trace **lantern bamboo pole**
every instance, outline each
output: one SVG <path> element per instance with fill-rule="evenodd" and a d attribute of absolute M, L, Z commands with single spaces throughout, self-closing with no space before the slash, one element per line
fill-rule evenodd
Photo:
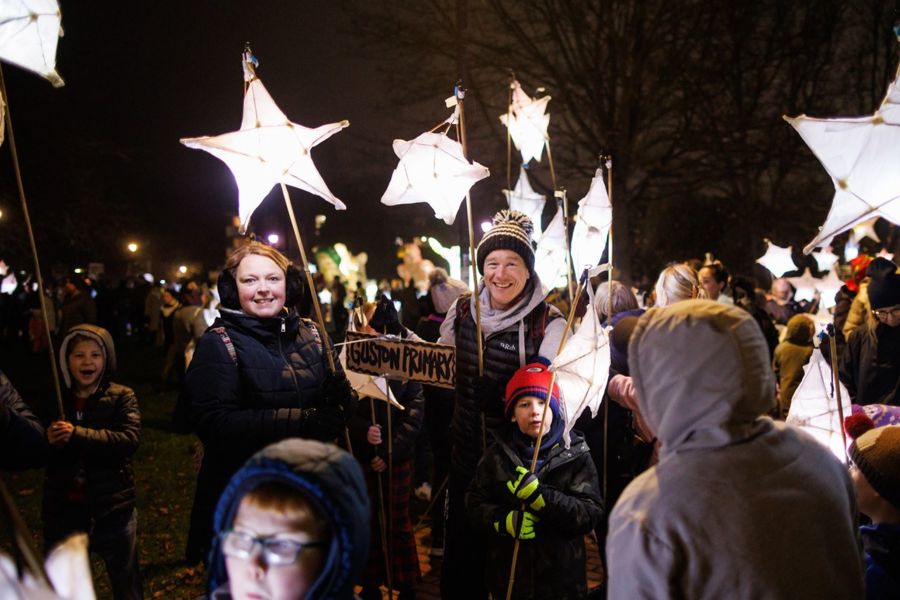
<path fill-rule="evenodd" d="M 298 245 L 307 281 L 308 288 L 311 296 L 318 324 L 321 330 L 321 335 L 330 370 L 332 373 L 336 372 L 331 343 L 327 333 L 318 297 L 301 237 L 298 225 L 286 185 L 282 182 L 280 185 L 296 240 Z"/>
<path fill-rule="evenodd" d="M 837 405 L 842 441 L 842 446 L 845 464 L 849 466 L 849 458 L 847 454 L 847 446 L 846 433 L 844 429 L 844 416 L 840 386 L 836 341 L 836 329 L 832 323 L 827 326 L 827 331 L 829 338 L 830 358 L 832 370 L 833 384 Z"/>
<path fill-rule="evenodd" d="M 512 101 L 515 78 L 514 74 L 511 71 L 511 80 L 509 85 L 508 98 L 508 105 L 506 127 L 507 125 L 507 134 L 506 138 L 507 144 L 507 189 L 511 194 L 513 190 L 511 183 L 511 170 L 512 148 L 510 127 L 512 116 Z"/>
<path fill-rule="evenodd" d="M 534 473 L 543 437 L 546 414 L 552 395 L 552 391 L 556 381 L 558 371 L 553 369 L 547 391 L 547 400 L 544 405 L 537 439 L 535 441 L 535 445 L 529 471 Z M 575 297 L 571 304 L 565 328 L 557 352 L 557 356 L 561 353 L 573 323 L 576 311 L 577 304 L 586 285 L 590 285 L 590 279 L 586 277 L 579 283 Z M 506 596 L 506 600 L 511 599 L 515 581 L 515 574 L 520 542 L 519 536 L 517 531 L 513 549 L 511 566 Z M 523 502 L 522 511 L 526 507 Z"/>
<path fill-rule="evenodd" d="M 386 579 L 391 599 L 393 596 L 391 560 L 388 548 L 388 536 L 387 538 L 383 480 L 383 472 L 377 472 L 377 481 L 379 504 L 379 522 L 381 537 L 381 544 L 384 557 L 386 573 Z M 370 413 L 372 424 L 377 426 L 377 421 L 374 398 L 370 397 Z M 390 406 L 388 406 L 388 411 L 390 410 Z"/>
<path fill-rule="evenodd" d="M 609 265 L 608 276 L 608 299 L 607 322 L 608 326 L 612 327 L 613 305 L 613 229 L 611 221 L 608 234 L 608 243 L 607 264 Z M 603 402 L 603 476 L 602 487 L 603 497 L 606 498 L 608 486 L 608 450 L 609 446 L 608 439 L 609 411 L 609 406 L 608 402 Z M 612 205 L 613 190 L 612 167 L 612 160 L 611 156 L 607 156 L 605 162 L 607 169 L 607 192 L 611 207 Z"/>
<path fill-rule="evenodd" d="M 573 293 L 574 285 L 572 263 L 570 248 L 569 223 L 569 215 L 567 197 L 565 190 L 560 190 L 558 186 L 556 175 L 555 166 L 552 154 L 550 140 L 548 135 L 545 141 L 551 177 L 551 181 L 554 192 L 554 197 L 559 197 L 561 201 L 563 214 L 565 247 L 566 251 L 567 281 L 567 290 L 571 301 Z"/>
<path fill-rule="evenodd" d="M 481 312 L 476 255 L 471 199 L 471 195 L 467 190 L 466 197 L 466 205 L 468 224 L 470 259 L 470 264 L 474 286 L 475 321 L 476 327 L 478 370 L 479 376 L 484 376 L 483 342 L 482 337 Z M 464 158 L 468 161 L 468 157 L 465 125 L 464 92 L 458 83 L 456 93 L 459 110 L 459 120 L 457 126 L 458 135 Z M 482 451 L 487 447 L 487 436 L 485 415 L 481 411 L 481 423 Z"/>
<path fill-rule="evenodd" d="M 58 419 L 65 420 L 65 413 L 62 401 L 62 396 L 53 343 L 49 325 L 47 302 L 37 249 L 23 184 L 15 141 L 9 99 L 1 67 L 0 69 L 0 99 L 6 106 L 5 116 L 7 133 L 21 207 L 24 217 L 29 239 L 38 287 L 39 300 L 44 326 L 44 332 L 47 337 L 48 347 L 48 356 L 52 373 L 57 405 Z"/>

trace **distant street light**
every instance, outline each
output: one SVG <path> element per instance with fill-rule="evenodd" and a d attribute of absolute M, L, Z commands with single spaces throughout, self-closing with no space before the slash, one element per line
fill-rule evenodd
<path fill-rule="evenodd" d="M 188 270 L 186 266 L 185 265 L 181 265 L 178 269 L 179 273 L 183 275 L 184 274 L 186 274 Z"/>
<path fill-rule="evenodd" d="M 485 221 L 480 224 L 483 233 L 487 233 L 492 227 L 492 222 L 488 221 Z"/>
<path fill-rule="evenodd" d="M 137 252 L 139 248 L 138 244 L 134 242 L 131 242 L 127 244 L 127 248 L 129 252 L 133 253 Z"/>
<path fill-rule="evenodd" d="M 267 241 L 272 245 L 277 245 L 280 239 L 278 234 L 272 233 L 267 236 Z"/>

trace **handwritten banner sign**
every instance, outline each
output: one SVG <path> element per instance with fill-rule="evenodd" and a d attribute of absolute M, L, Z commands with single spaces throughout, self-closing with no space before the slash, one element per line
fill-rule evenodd
<path fill-rule="evenodd" d="M 434 343 L 395 339 L 384 339 L 374 335 L 348 331 L 346 337 L 347 344 L 346 369 L 375 376 L 384 375 L 395 378 L 409 380 L 444 388 L 454 388 L 456 368 L 455 351 L 454 347 Z"/>

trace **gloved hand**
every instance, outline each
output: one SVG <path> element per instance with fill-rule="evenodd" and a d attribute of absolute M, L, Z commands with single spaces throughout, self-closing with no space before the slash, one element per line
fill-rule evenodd
<path fill-rule="evenodd" d="M 473 380 L 474 397 L 480 405 L 482 411 L 485 415 L 502 418 L 504 402 L 501 396 L 500 384 L 494 379 L 486 375 L 482 375 Z"/>
<path fill-rule="evenodd" d="M 358 400 L 358 396 L 351 386 L 346 376 L 342 371 L 333 373 L 329 371 L 325 376 L 320 387 L 320 406 L 339 408 L 344 414 L 344 419 L 348 420 L 355 411 Z"/>
<path fill-rule="evenodd" d="M 514 510 L 515 511 L 509 511 L 503 520 L 494 522 L 494 528 L 498 533 L 516 537 L 521 540 L 530 540 L 536 537 L 535 525 L 540 519 L 531 512 Z"/>
<path fill-rule="evenodd" d="M 382 296 L 368 324 L 379 334 L 384 333 L 394 335 L 401 335 L 403 328 L 400 322 L 398 313 L 391 299 L 385 296 Z"/>
<path fill-rule="evenodd" d="M 516 471 L 518 477 L 514 480 L 507 481 L 507 487 L 511 494 L 524 503 L 537 513 L 545 506 L 545 502 L 543 498 L 541 485 L 536 475 L 523 466 L 517 466 Z"/>
<path fill-rule="evenodd" d="M 322 441 L 331 441 L 339 437 L 342 433 L 345 426 L 344 414 L 341 408 L 332 406 L 320 406 L 304 409 L 302 412 L 302 420 L 306 434 L 310 437 Z"/>

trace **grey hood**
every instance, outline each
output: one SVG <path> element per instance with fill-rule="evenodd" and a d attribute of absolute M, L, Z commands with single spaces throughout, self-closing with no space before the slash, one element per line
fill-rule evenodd
<path fill-rule="evenodd" d="M 68 346 L 76 335 L 88 337 L 94 340 L 99 344 L 104 355 L 104 370 L 101 380 L 101 384 L 109 381 L 115 372 L 117 363 L 114 342 L 109 332 L 103 328 L 88 324 L 82 324 L 71 327 L 63 339 L 59 351 L 59 364 L 65 387 L 71 389 L 72 381 L 68 366 L 67 355 Z"/>
<path fill-rule="evenodd" d="M 629 363 L 641 414 L 661 443 L 660 460 L 675 452 L 722 447 L 748 439 L 771 428 L 772 421 L 759 417 L 775 407 L 775 381 L 769 362 L 767 345 L 759 327 L 751 315 L 742 309 L 706 300 L 690 300 L 650 310 L 638 321 L 629 345 Z"/>

